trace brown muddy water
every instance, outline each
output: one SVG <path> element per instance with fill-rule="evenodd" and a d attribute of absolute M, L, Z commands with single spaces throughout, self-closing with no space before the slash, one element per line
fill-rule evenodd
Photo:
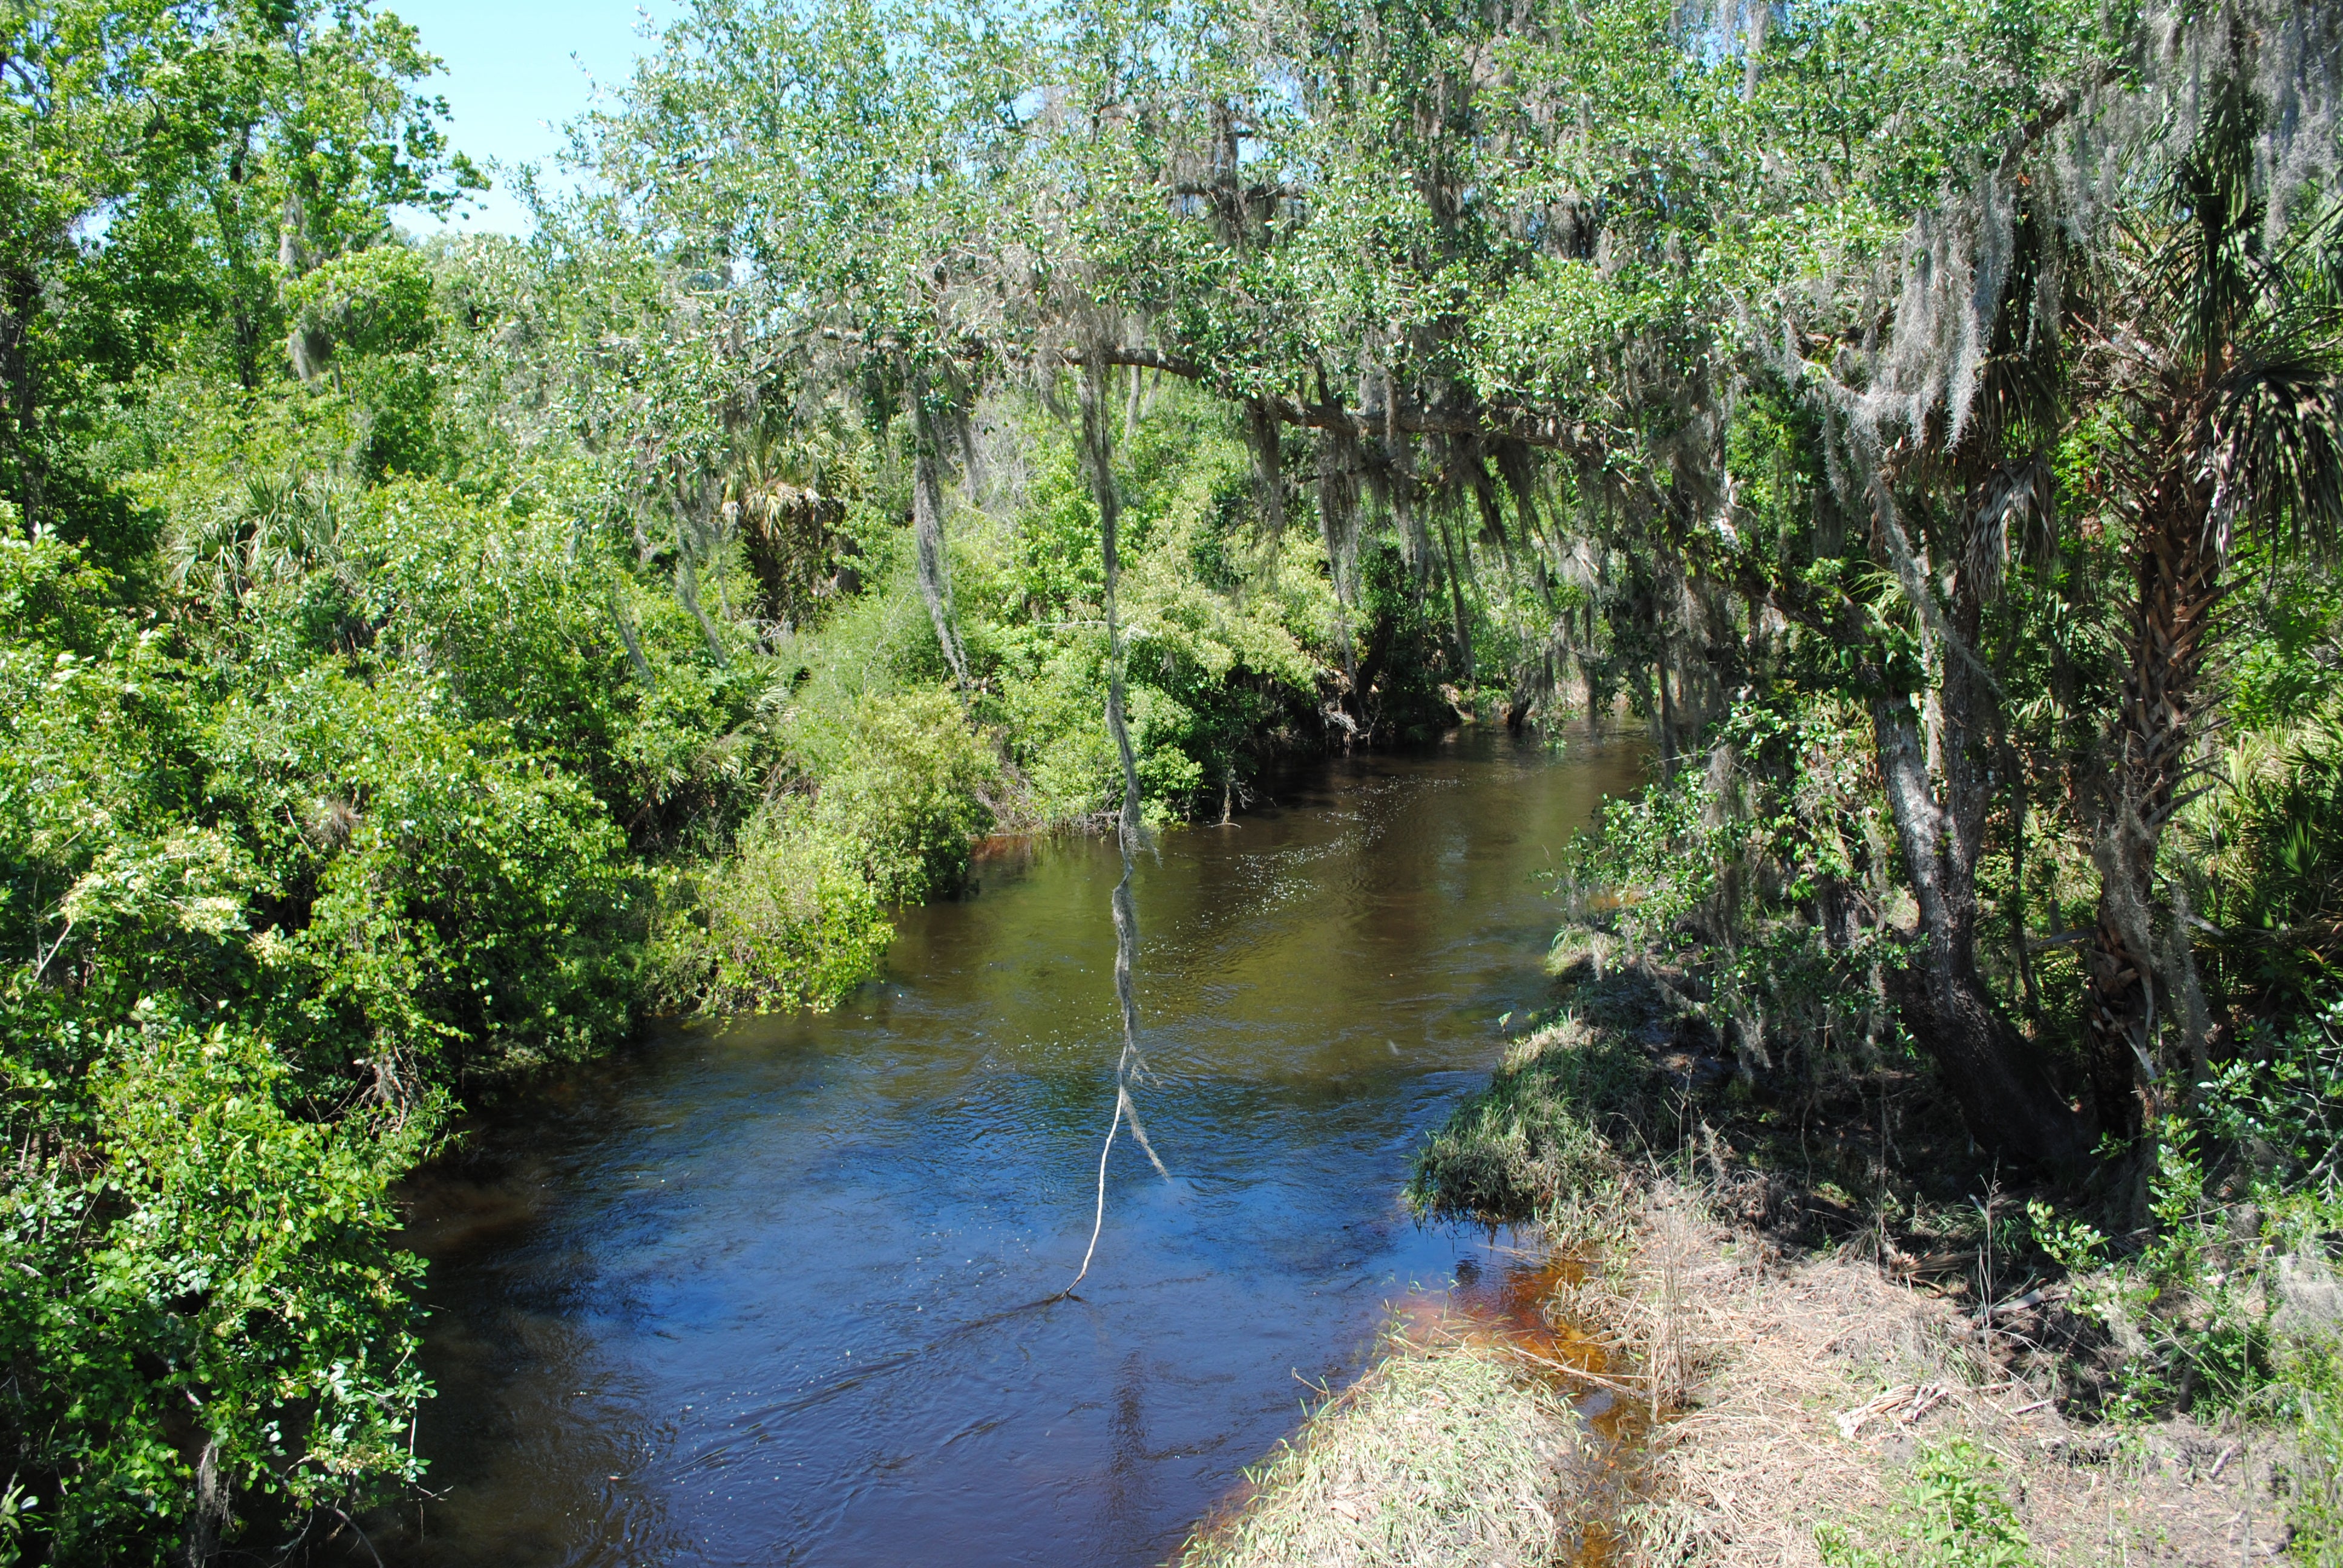
<path fill-rule="evenodd" d="M 1606 1568 L 1620 1558 L 1617 1519 L 1628 1503 L 1637 1474 L 1635 1465 L 1656 1413 L 1634 1385 L 1632 1369 L 1620 1367 L 1613 1343 L 1590 1326 L 1555 1315 L 1564 1291 L 1586 1283 L 1594 1259 L 1564 1253 L 1530 1235 L 1531 1249 L 1516 1249 L 1491 1237 L 1478 1254 L 1461 1255 L 1445 1284 L 1394 1302 L 1387 1332 L 1393 1345 L 1427 1352 L 1455 1343 L 1484 1343 L 1502 1349 L 1573 1405 L 1587 1440 L 1564 1483 L 1576 1493 L 1575 1532 L 1563 1556 L 1574 1568 Z"/>
<path fill-rule="evenodd" d="M 1141 1027 L 1155 1076 L 1135 1094 L 1171 1184 L 1125 1139 L 1114 1151 L 1100 1255 L 1078 1298 L 1037 1305 L 1067 1283 L 1088 1240 L 1098 1144 L 1112 1106 L 1111 845 L 1091 839 L 990 844 L 968 896 L 904 914 L 884 974 L 832 1015 L 754 1019 L 676 1033 L 535 1088 L 516 1109 L 476 1121 L 466 1152 L 417 1181 L 410 1242 L 430 1259 L 427 1366 L 438 1392 L 418 1431 L 436 1501 L 369 1523 L 384 1561 L 422 1568 L 722 1564 L 1155 1564 L 1301 1416 L 1310 1392 L 1355 1376 L 1395 1310 L 1450 1294 L 1461 1307 L 1536 1271 L 1500 1244 L 1413 1225 L 1397 1201 L 1411 1150 L 1503 1054 L 1503 1021 L 1553 1005 L 1542 961 L 1555 920 L 1538 877 L 1604 799 L 1640 780 L 1642 748 L 1574 741 L 1564 755 L 1481 733 L 1421 756 L 1364 758 L 1292 776 L 1237 827 L 1173 832 L 1139 871 Z"/>

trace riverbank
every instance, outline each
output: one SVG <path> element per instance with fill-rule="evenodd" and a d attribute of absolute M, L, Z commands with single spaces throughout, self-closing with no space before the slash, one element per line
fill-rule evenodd
<path fill-rule="evenodd" d="M 1626 1483 L 1591 1499 L 1575 1458 L 1558 1460 L 1545 1506 L 1558 1525 L 1503 1561 L 1710 1564 L 2227 1563 L 2337 1561 L 2320 1533 L 2334 1473 L 2318 1441 L 2318 1381 L 2303 1369 L 2333 1353 L 2330 1326 L 2275 1289 L 2264 1304 L 2261 1389 L 2291 1397 L 2154 1397 L 2140 1371 L 2157 1309 L 2126 1291 L 2127 1263 L 2057 1268 L 2033 1231 L 2059 1231 L 2045 1198 L 1973 1167 L 1919 1072 L 1883 1072 L 1836 1091 L 1867 1111 L 1807 1101 L 1807 1119 L 1741 1075 L 1640 976 L 1580 965 L 1564 1012 L 1517 1040 L 1501 1070 L 1425 1144 L 1409 1195 L 1426 1218 L 1533 1225 L 1543 1244 L 1590 1266 L 1570 1271 L 1540 1311 L 1605 1342 L 1612 1359 L 1601 1379 L 1513 1358 L 1515 1383 L 1566 1402 L 1606 1387 L 1632 1390 L 1657 1417 L 1618 1458 Z M 1373 1398 L 1335 1400 L 1262 1471 L 1250 1503 L 1192 1543 L 1182 1568 L 1295 1562 L 1367 1565 L 1453 1559 L 1389 1550 L 1431 1512 L 1457 1537 L 1453 1498 L 1414 1480 L 1461 1462 L 1461 1442 L 1427 1414 L 1444 1400 L 1438 1354 L 1411 1343 L 1367 1375 Z M 1245 1550 L 1314 1503 L 1345 1453 L 1390 1444 L 1398 1433 L 1422 1434 L 1409 1464 L 1385 1472 L 1383 1491 L 1351 1494 L 1358 1523 L 1312 1552 Z M 1516 1505 L 1491 1488 L 1473 1526 L 1495 1538 Z"/>

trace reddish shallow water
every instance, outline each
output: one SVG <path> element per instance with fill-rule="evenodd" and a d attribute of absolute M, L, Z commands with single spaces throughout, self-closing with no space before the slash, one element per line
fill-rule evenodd
<path fill-rule="evenodd" d="M 467 1154 L 418 1183 L 412 1236 L 432 1262 L 427 1366 L 440 1392 L 420 1427 L 437 1502 L 369 1524 L 386 1562 L 421 1565 L 791 1563 L 1140 1564 L 1161 1562 L 1242 1470 L 1297 1424 L 1306 1388 L 1352 1377 L 1396 1306 L 1429 1296 L 1460 1305 L 1536 1283 L 1503 1249 L 1413 1225 L 1395 1201 L 1411 1149 L 1501 1053 L 1500 1019 L 1551 1004 L 1541 961 L 1554 918 L 1533 875 L 1641 768 L 1638 748 L 1578 749 L 1566 760 L 1491 736 L 1421 757 L 1365 759 L 1288 781 L 1275 810 L 1169 837 L 1140 873 L 1141 1030 L 1156 1075 L 1136 1096 L 1173 1184 L 1118 1147 L 1100 1257 L 1079 1299 L 1038 1305 L 1070 1279 L 1087 1239 L 1098 1140 L 1111 1105 L 1111 849 L 1094 840 L 993 848 L 969 898 L 905 914 L 885 979 L 830 1017 L 768 1019 L 681 1033 L 533 1091 L 523 1109 L 481 1123 Z"/>

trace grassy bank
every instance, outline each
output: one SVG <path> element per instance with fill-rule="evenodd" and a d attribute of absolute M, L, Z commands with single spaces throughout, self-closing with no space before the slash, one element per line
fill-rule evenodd
<path fill-rule="evenodd" d="M 1249 1499 L 1227 1517 L 1206 1525 L 1175 1560 L 1178 1568 L 1263 1568 L 1298 1563 L 1325 1568 L 1464 1568 L 1496 1563 L 1525 1565 L 1551 1562 L 1568 1537 L 1571 1510 L 1564 1467 L 1579 1448 L 1579 1424 L 1570 1409 L 1518 1360 L 1496 1346 L 1453 1345 L 1433 1350 L 1403 1346 L 1313 1413 L 1301 1432 L 1247 1474 Z"/>
<path fill-rule="evenodd" d="M 2016 1564 L 2337 1563 L 2334 1287 L 2253 1215 L 2197 1195 L 2185 1213 L 2170 1199 L 2182 1177 L 2166 1175 L 2166 1234 L 2194 1249 L 2190 1273 L 2173 1269 L 2170 1240 L 2090 1245 L 2066 1194 L 2018 1188 L 1974 1158 L 1916 1068 L 1889 1066 L 1837 1090 L 1846 1103 L 1800 1108 L 1745 1077 L 1648 974 L 1578 963 L 1565 1013 L 1518 1040 L 1487 1088 L 1465 1101 L 1422 1151 L 1409 1196 L 1426 1219 L 1531 1225 L 1594 1265 L 1556 1291 L 1547 1313 L 1596 1330 L 1614 1349 L 1607 1381 L 1655 1410 L 1629 1486 L 1608 1503 L 1627 1561 L 1657 1564 Z M 1436 1533 L 1456 1495 L 1421 1478 L 1473 1461 L 1440 1415 L 1454 1401 L 1437 1370 L 1406 1358 L 1385 1363 L 1264 1466 L 1238 1526 L 1190 1551 L 1192 1563 L 1398 1562 L 1373 1544 Z M 2224 1302 L 2231 1318 L 2258 1325 L 2227 1382 L 2217 1362 Z M 1564 1519 L 1594 1506 L 1577 1478 L 1556 1475 L 1550 1507 Z M 1404 1451 L 1406 1464 L 1360 1463 L 1350 1455 Z M 1322 1548 L 1308 1528 L 1335 1532 L 1349 1545 Z M 1589 1392 L 1561 1375 L 1547 1396 Z M 1519 1562 L 1556 1560 L 1534 1541 Z"/>

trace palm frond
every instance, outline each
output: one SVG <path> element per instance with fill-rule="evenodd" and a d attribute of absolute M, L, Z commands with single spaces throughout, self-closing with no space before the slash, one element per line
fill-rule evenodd
<path fill-rule="evenodd" d="M 2215 459 L 2217 477 L 2236 499 L 2237 511 L 2251 525 L 2280 531 L 2288 546 L 2329 543 L 2343 532 L 2343 381 L 2332 352 L 2300 351 L 2287 357 L 2248 361 L 2228 378 L 2220 397 Z"/>

